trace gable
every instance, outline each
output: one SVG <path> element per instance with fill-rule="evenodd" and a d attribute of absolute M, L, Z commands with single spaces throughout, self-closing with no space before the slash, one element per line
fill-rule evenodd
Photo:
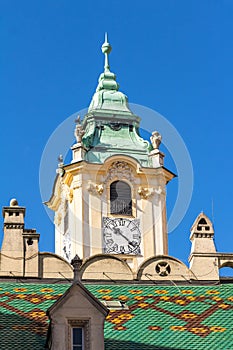
<path fill-rule="evenodd" d="M 49 316 L 54 316 L 58 315 L 58 317 L 67 318 L 74 318 L 78 316 L 81 317 L 91 318 L 95 314 L 99 314 L 99 318 L 100 317 L 106 316 L 108 312 L 107 308 L 92 294 L 79 282 L 76 282 L 69 287 L 65 292 L 48 310 Z"/>

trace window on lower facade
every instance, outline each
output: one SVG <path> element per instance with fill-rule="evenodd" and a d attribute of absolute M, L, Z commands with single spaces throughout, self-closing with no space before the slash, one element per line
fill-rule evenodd
<path fill-rule="evenodd" d="M 73 327 L 72 330 L 72 350 L 84 350 L 84 328 L 82 327 Z"/>
<path fill-rule="evenodd" d="M 122 181 L 116 181 L 110 184 L 110 210 L 111 214 L 126 215 L 132 216 L 132 205 L 131 188 L 126 182 Z"/>

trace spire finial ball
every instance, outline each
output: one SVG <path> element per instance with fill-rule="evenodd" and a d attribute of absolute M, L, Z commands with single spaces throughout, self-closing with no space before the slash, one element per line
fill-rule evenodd
<path fill-rule="evenodd" d="M 18 206 L 18 201 L 14 198 L 10 200 L 10 204 L 11 208 L 13 206 Z"/>
<path fill-rule="evenodd" d="M 111 52 L 112 48 L 110 44 L 108 42 L 107 32 L 105 35 L 105 41 L 102 46 L 102 48 L 101 48 L 103 53 L 105 54 L 109 54 Z"/>

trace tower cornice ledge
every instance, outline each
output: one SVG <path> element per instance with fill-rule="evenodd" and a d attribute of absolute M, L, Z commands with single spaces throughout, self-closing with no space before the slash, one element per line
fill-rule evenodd
<path fill-rule="evenodd" d="M 122 111 L 116 110 L 112 110 L 112 111 L 100 109 L 98 110 L 96 109 L 86 115 L 83 121 L 83 128 L 85 129 L 86 126 L 88 122 L 96 122 L 101 121 L 104 123 L 113 123 L 115 122 L 129 124 L 134 124 L 137 126 L 139 126 L 141 119 L 140 117 L 129 112 Z"/>
<path fill-rule="evenodd" d="M 211 253 L 205 252 L 207 253 L 191 253 L 188 259 L 190 261 L 192 257 L 213 257 L 218 258 L 219 261 L 231 261 L 233 265 L 233 253 L 225 253 L 219 252 L 213 253 L 209 252 Z"/>

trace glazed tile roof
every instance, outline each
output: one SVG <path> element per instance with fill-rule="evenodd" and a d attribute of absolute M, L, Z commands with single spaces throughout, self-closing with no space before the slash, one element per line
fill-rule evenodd
<path fill-rule="evenodd" d="M 87 284 L 86 286 L 99 300 L 120 300 L 128 304 L 129 310 L 110 311 L 105 324 L 105 350 L 166 350 L 171 349 L 192 350 L 227 350 L 233 349 L 233 284 L 226 284 L 214 286 L 176 286 L 134 285 L 121 285 Z M 68 288 L 70 284 L 58 284 L 0 283 L 0 349 L 12 349 L 12 345 L 18 350 L 24 350 L 28 349 L 39 350 L 44 349 L 48 325 L 46 311 Z"/>

